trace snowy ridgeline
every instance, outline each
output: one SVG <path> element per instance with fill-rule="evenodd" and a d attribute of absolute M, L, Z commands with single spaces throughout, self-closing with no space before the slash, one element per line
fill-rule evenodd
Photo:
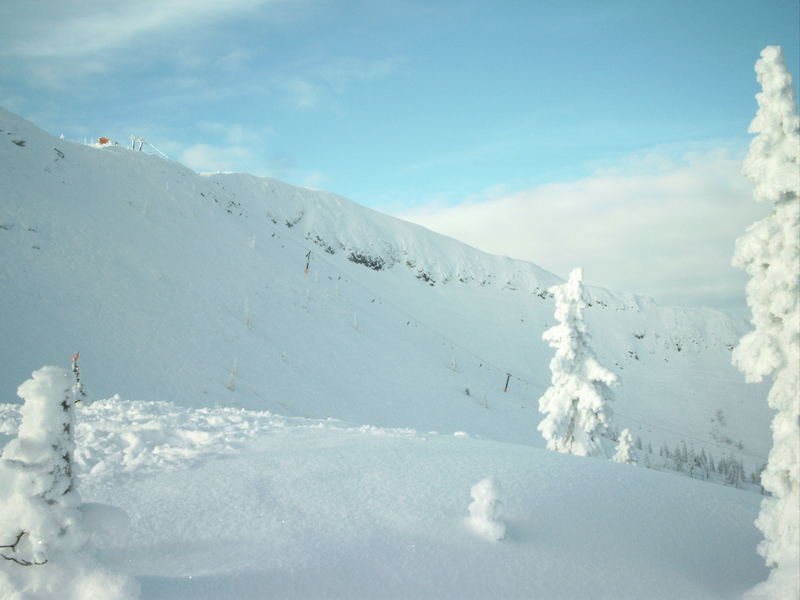
<path fill-rule="evenodd" d="M 339 196 L 242 174 L 199 175 L 173 162 L 118 147 L 90 148 L 55 138 L 0 109 L 0 160 L 10 168 L 0 170 L 4 201 L 0 207 L 1 332 L 14 351 L 0 365 L 0 387 L 7 395 L 38 364 L 60 364 L 79 347 L 93 397 L 165 400 L 199 408 L 217 405 L 386 427 L 445 431 L 462 430 L 496 440 L 542 446 L 537 401 L 548 385 L 551 352 L 540 335 L 553 325 L 553 296 L 547 289 L 560 279 L 529 263 L 488 255 L 453 240 L 358 206 Z M 650 466 L 659 466 L 658 449 L 687 446 L 688 450 L 742 463 L 747 479 L 767 458 L 770 414 L 763 401 L 767 386 L 748 386 L 730 364 L 730 352 L 748 324 L 715 311 L 659 307 L 646 298 L 588 287 L 585 318 L 594 340 L 598 361 L 620 377 L 613 404 L 615 428 L 627 428 L 644 449 L 651 445 Z"/>

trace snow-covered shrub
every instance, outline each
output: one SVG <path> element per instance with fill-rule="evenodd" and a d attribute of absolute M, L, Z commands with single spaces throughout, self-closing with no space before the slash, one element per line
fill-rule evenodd
<path fill-rule="evenodd" d="M 763 50 L 755 70 L 763 91 L 757 95 L 759 109 L 748 130 L 758 135 L 752 141 L 743 172 L 755 182 L 755 201 L 774 203 L 772 215 L 751 225 L 737 241 L 732 264 L 748 272 L 747 297 L 755 330 L 743 337 L 733 352 L 733 362 L 750 382 L 759 381 L 765 376 L 773 375 L 773 383 L 768 396 L 768 404 L 777 411 L 772 424 L 773 444 L 762 480 L 763 486 L 770 495 L 764 498 L 756 524 L 765 536 L 758 549 L 772 570 L 769 579 L 750 591 L 751 598 L 799 598 L 800 593 L 800 469 L 798 441 L 800 437 L 800 212 L 800 125 L 792 83 L 780 47 L 770 46 Z"/>
<path fill-rule="evenodd" d="M 612 457 L 612 461 L 627 464 L 636 464 L 636 460 L 633 451 L 633 440 L 629 430 L 627 428 L 622 430 L 618 437 L 618 442 L 615 455 Z"/>
<path fill-rule="evenodd" d="M 373 256 L 355 251 L 351 251 L 347 259 L 357 264 L 360 264 L 374 270 L 379 271 L 383 269 L 386 265 L 386 261 L 380 256 Z"/>
<path fill-rule="evenodd" d="M 586 304 L 582 283 L 582 269 L 576 268 L 572 272 L 567 283 L 549 288 L 555 298 L 555 317 L 560 323 L 544 332 L 543 337 L 556 352 L 550 363 L 551 385 L 539 400 L 539 411 L 546 415 L 537 427 L 547 442 L 547 449 L 584 456 L 594 456 L 604 451 L 598 437 L 608 428 L 611 412 L 606 403 L 614 398 L 610 388 L 618 382 L 617 376 L 599 364 L 590 347 L 591 339 L 581 314 Z"/>
<path fill-rule="evenodd" d="M 18 395 L 26 401 L 21 410 L 22 420 L 17 437 L 6 445 L 2 453 L 3 467 L 10 479 L 0 521 L 0 557 L 23 566 L 35 566 L 47 563 L 53 554 L 75 551 L 83 543 L 83 537 L 80 528 L 79 497 L 75 487 L 72 458 L 74 447 L 73 437 L 74 429 L 73 406 L 76 399 L 67 372 L 59 367 L 43 367 L 18 388 Z"/>
<path fill-rule="evenodd" d="M 473 528 L 482 535 L 492 540 L 501 540 L 505 536 L 506 528 L 505 524 L 499 521 L 499 511 L 501 504 L 499 483 L 492 477 L 481 480 L 471 488 L 471 495 L 473 499 L 468 508 L 470 515 L 470 522 Z"/>
<path fill-rule="evenodd" d="M 20 411 L 22 418 L 17 437 L 7 444 L 0 455 L 0 597 L 20 600 L 28 598 L 77 600 L 94 597 L 110 600 L 120 600 L 138 597 L 138 585 L 126 576 L 118 576 L 107 572 L 80 554 L 87 537 L 82 522 L 81 502 L 78 494 L 73 470 L 74 434 L 75 429 L 73 408 L 82 391 L 78 380 L 73 386 L 65 369 L 50 366 L 34 371 L 32 378 L 20 385 L 17 392 L 25 402 Z"/>

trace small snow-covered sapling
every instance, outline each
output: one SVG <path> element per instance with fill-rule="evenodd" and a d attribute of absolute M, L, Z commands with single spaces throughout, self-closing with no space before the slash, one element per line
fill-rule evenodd
<path fill-rule="evenodd" d="M 488 477 L 471 487 L 471 495 L 473 499 L 468 508 L 470 515 L 470 524 L 477 532 L 491 540 L 497 541 L 504 538 L 506 531 L 506 525 L 498 520 L 502 503 L 500 499 L 500 486 L 496 479 Z"/>

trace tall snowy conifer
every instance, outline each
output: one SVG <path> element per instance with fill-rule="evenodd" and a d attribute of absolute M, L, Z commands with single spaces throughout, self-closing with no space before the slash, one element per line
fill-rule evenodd
<path fill-rule="evenodd" d="M 733 265 L 748 272 L 747 298 L 755 330 L 742 338 L 733 353 L 733 362 L 745 375 L 748 382 L 756 382 L 768 375 L 774 376 L 767 403 L 777 411 L 772 424 L 773 445 L 761 482 L 769 494 L 763 501 L 756 524 L 765 536 L 758 549 L 772 570 L 768 579 L 749 592 L 748 598 L 800 598 L 800 488 L 799 481 L 800 423 L 800 201 L 800 125 L 792 84 L 780 47 L 770 46 L 763 50 L 755 68 L 762 91 L 756 97 L 760 108 L 748 131 L 756 134 L 744 164 L 744 174 L 755 181 L 755 201 L 774 203 L 774 210 L 770 216 L 751 225 L 737 241 Z"/>
<path fill-rule="evenodd" d="M 582 311 L 586 305 L 582 283 L 582 269 L 576 268 L 572 272 L 567 283 L 549 289 L 555 297 L 555 317 L 560 323 L 544 332 L 543 338 L 557 351 L 550 364 L 552 374 L 551 385 L 539 400 L 539 411 L 546 415 L 537 427 L 547 442 L 548 449 L 564 453 L 585 456 L 595 456 L 604 452 L 598 436 L 607 428 L 612 411 L 605 404 L 614 397 L 610 387 L 617 383 L 617 376 L 600 365 L 595 358 L 590 347 L 591 339 L 583 320 Z"/>

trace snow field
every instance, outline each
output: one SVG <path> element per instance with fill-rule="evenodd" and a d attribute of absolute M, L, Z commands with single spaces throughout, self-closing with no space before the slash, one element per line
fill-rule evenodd
<path fill-rule="evenodd" d="M 126 512 L 131 526 L 112 525 L 123 518 L 86 509 L 101 525 L 92 539 L 104 572 L 134 575 L 142 588 L 142 598 L 257 598 L 262 597 L 415 598 L 733 598 L 764 576 L 766 571 L 754 550 L 759 536 L 752 524 L 760 497 L 749 493 L 595 459 L 579 459 L 525 446 L 450 434 L 352 425 L 339 421 L 280 417 L 269 413 L 222 408 L 191 409 L 160 402 L 130 402 L 113 398 L 82 406 L 78 411 L 76 462 L 79 468 L 79 489 L 84 502 L 116 506 Z M 503 483 L 501 522 L 506 526 L 504 539 L 494 543 L 474 528 L 470 505 L 480 498 L 487 509 L 498 491 L 473 485 L 488 474 Z M 2 405 L 6 425 L 18 420 L 18 406 Z M 497 522 L 487 511 L 473 511 L 481 521 Z"/>
<path fill-rule="evenodd" d="M 289 427 L 262 432 L 238 454 L 206 460 L 189 470 L 177 469 L 139 478 L 84 483 L 84 495 L 90 499 L 119 505 L 131 515 L 132 531 L 123 539 L 102 541 L 98 549 L 109 568 L 135 573 L 147 599 L 280 597 L 377 598 L 730 598 L 738 595 L 767 573 L 754 550 L 758 535 L 752 525 L 759 497 L 747 493 L 598 460 L 560 456 L 530 447 L 445 435 L 340 428 L 318 423 L 311 427 Z M 503 482 L 505 539 L 495 544 L 474 531 L 469 522 L 470 488 L 488 472 Z"/>

